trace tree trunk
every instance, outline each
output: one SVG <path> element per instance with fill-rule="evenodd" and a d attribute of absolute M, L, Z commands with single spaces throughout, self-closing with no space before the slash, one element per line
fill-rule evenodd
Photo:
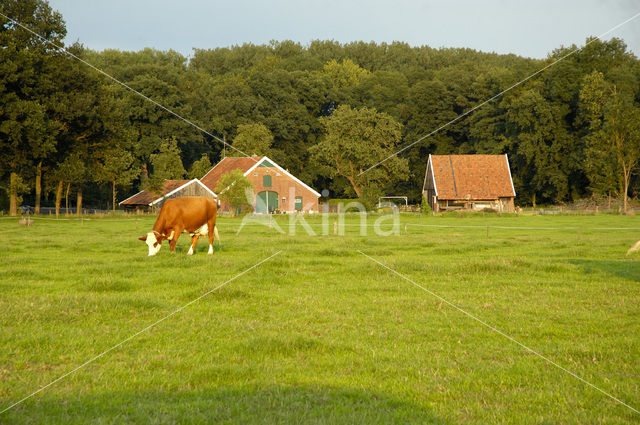
<path fill-rule="evenodd" d="M 532 195 L 532 205 L 535 210 L 536 207 L 536 195 L 534 192 Z"/>
<path fill-rule="evenodd" d="M 59 180 L 56 192 L 55 209 L 55 214 L 57 219 L 59 216 L 59 211 L 61 203 L 62 194 L 63 188 L 63 181 Z"/>
<path fill-rule="evenodd" d="M 82 213 L 82 205 L 83 197 L 82 193 L 82 189 L 81 185 L 78 189 L 77 194 L 77 214 L 79 217 Z"/>
<path fill-rule="evenodd" d="M 11 172 L 10 177 L 10 203 L 9 216 L 17 216 L 17 186 L 18 174 L 14 172 Z"/>
<path fill-rule="evenodd" d="M 148 169 L 147 164 L 143 162 L 141 167 L 140 184 L 140 189 L 143 190 L 148 190 L 149 188 L 149 180 Z"/>
<path fill-rule="evenodd" d="M 624 214 L 626 214 L 628 205 L 627 202 L 627 195 L 629 184 L 629 179 L 625 177 L 623 193 L 623 210 Z"/>
<path fill-rule="evenodd" d="M 360 189 L 358 185 L 356 184 L 355 180 L 356 179 L 351 176 L 347 176 L 347 178 L 355 192 L 357 197 L 359 198 L 360 196 Z"/>
<path fill-rule="evenodd" d="M 67 185 L 65 197 L 65 216 L 68 216 L 69 214 L 69 199 L 70 183 L 67 184 Z"/>
<path fill-rule="evenodd" d="M 116 180 L 113 181 L 112 192 L 112 209 L 113 215 L 115 215 L 115 211 L 116 193 Z"/>
<path fill-rule="evenodd" d="M 623 211 L 625 215 L 627 212 L 627 195 L 630 182 L 631 172 L 631 166 L 627 167 L 627 164 L 624 163 L 622 164 L 623 168 Z"/>
<path fill-rule="evenodd" d="M 39 214 L 40 212 L 41 195 L 42 189 L 42 181 L 41 183 L 42 175 L 42 161 L 40 161 L 37 166 L 35 184 L 35 209 L 34 214 Z"/>

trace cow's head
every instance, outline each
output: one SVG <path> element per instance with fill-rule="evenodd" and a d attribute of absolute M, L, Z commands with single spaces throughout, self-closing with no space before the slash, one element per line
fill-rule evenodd
<path fill-rule="evenodd" d="M 145 241 L 148 246 L 149 250 L 149 256 L 155 255 L 160 251 L 162 243 L 162 236 L 153 231 L 152 231 L 145 235 L 139 238 L 139 240 Z"/>

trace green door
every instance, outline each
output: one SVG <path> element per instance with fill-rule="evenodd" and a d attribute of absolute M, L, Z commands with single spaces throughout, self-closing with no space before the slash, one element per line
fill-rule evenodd
<path fill-rule="evenodd" d="M 256 196 L 256 204 L 255 213 L 270 213 L 279 208 L 278 197 L 277 192 L 271 191 L 261 191 Z"/>

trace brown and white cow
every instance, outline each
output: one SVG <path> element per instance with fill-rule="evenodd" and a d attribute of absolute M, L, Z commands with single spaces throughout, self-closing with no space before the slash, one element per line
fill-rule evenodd
<path fill-rule="evenodd" d="M 192 243 L 187 255 L 192 255 L 195 246 L 200 236 L 208 235 L 210 244 L 208 254 L 213 254 L 213 246 L 214 234 L 219 238 L 216 226 L 217 205 L 214 199 L 202 197 L 180 197 L 166 200 L 150 233 L 138 239 L 146 242 L 149 248 L 149 257 L 159 253 L 163 240 L 170 240 L 170 251 L 174 253 L 177 240 L 182 232 L 188 232 L 191 236 Z"/>

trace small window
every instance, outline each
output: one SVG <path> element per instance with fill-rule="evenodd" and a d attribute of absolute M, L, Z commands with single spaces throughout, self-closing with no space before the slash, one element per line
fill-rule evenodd
<path fill-rule="evenodd" d="M 264 175 L 263 178 L 263 187 L 271 187 L 272 182 L 271 177 L 270 175 Z"/>
<path fill-rule="evenodd" d="M 303 202 L 302 196 L 296 196 L 295 199 L 295 208 L 297 211 L 301 211 L 302 210 Z"/>

